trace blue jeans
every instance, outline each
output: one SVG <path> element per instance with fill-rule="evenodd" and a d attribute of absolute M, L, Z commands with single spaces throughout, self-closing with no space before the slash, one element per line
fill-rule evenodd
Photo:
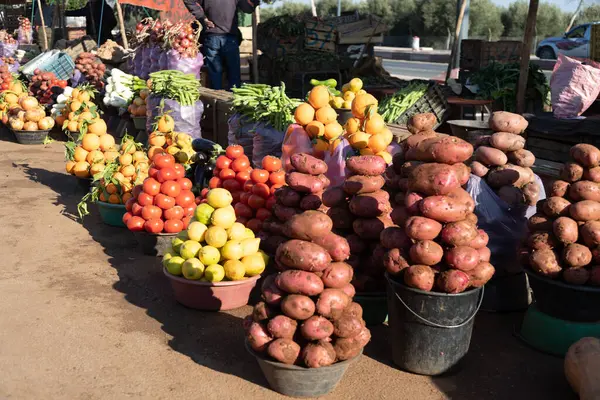
<path fill-rule="evenodd" d="M 225 67 L 229 87 L 241 87 L 241 74 L 239 44 L 237 38 L 231 35 L 207 35 L 203 41 L 203 48 L 210 84 L 212 89 L 218 90 L 222 89 L 222 79 L 223 67 Z"/>

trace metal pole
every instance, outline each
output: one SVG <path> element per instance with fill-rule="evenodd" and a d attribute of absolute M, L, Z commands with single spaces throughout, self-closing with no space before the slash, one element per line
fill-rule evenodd
<path fill-rule="evenodd" d="M 337 16 L 339 16 L 337 17 L 341 16 L 341 0 L 338 0 Z"/>

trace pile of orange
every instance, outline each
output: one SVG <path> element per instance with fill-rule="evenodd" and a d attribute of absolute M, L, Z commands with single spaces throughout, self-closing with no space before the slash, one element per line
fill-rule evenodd
<path fill-rule="evenodd" d="M 53 128 L 55 123 L 51 117 L 46 116 L 45 110 L 38 102 L 36 98 L 27 95 L 23 93 L 19 94 L 13 92 L 7 91 L 2 94 L 2 101 L 0 105 L 0 110 L 2 110 L 2 121 L 15 131 L 28 131 L 49 130 Z"/>
<path fill-rule="evenodd" d="M 63 127 L 63 129 L 73 134 L 85 132 L 100 135 L 106 134 L 107 128 L 105 121 L 101 118 L 96 106 L 93 102 L 95 91 L 92 87 L 86 87 L 82 88 L 74 88 L 69 99 L 68 99 L 62 112 L 55 116 L 56 123 Z"/>
<path fill-rule="evenodd" d="M 149 89 L 144 89 L 139 92 L 138 96 L 135 97 L 132 102 L 128 107 L 128 112 L 134 117 L 145 117 L 147 109 L 146 103 L 146 99 L 149 94 Z"/>
<path fill-rule="evenodd" d="M 185 164 L 191 164 L 195 152 L 192 148 L 192 138 L 189 134 L 180 132 L 175 132 L 175 121 L 170 115 L 166 114 L 157 118 L 154 131 L 149 135 L 148 142 L 148 156 L 152 162 L 155 155 L 165 153 L 173 155 L 178 163 Z"/>

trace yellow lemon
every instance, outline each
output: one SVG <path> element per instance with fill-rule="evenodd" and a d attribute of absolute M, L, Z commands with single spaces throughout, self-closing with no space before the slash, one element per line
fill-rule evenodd
<path fill-rule="evenodd" d="M 207 194 L 206 199 L 209 205 L 215 209 L 229 206 L 233 200 L 231 193 L 227 190 L 222 188 L 216 188 L 210 190 Z"/>
<path fill-rule="evenodd" d="M 218 226 L 227 229 L 231 228 L 236 221 L 236 217 L 235 212 L 233 207 L 229 205 L 223 208 L 219 208 L 214 211 L 211 217 L 211 224 L 214 226 Z"/>
<path fill-rule="evenodd" d="M 225 272 L 223 267 L 222 266 L 218 264 L 207 266 L 204 272 L 204 278 L 209 282 L 219 282 L 223 280 L 225 276 Z"/>
<path fill-rule="evenodd" d="M 227 260 L 223 265 L 225 276 L 228 280 L 234 281 L 243 279 L 246 273 L 246 269 L 244 264 L 238 260 Z"/>
<path fill-rule="evenodd" d="M 227 233 L 225 229 L 219 226 L 212 226 L 205 231 L 204 239 L 207 245 L 212 247 L 219 248 L 223 247 L 227 242 Z"/>
<path fill-rule="evenodd" d="M 246 229 L 244 225 L 238 222 L 236 222 L 228 229 L 227 230 L 228 238 L 231 240 L 241 240 L 245 238 L 246 236 Z"/>
<path fill-rule="evenodd" d="M 260 243 L 260 239 L 256 238 L 249 238 L 241 241 L 241 245 L 243 249 L 243 256 L 246 256 L 254 254 L 258 252 L 259 250 Z"/>
<path fill-rule="evenodd" d="M 241 261 L 245 265 L 246 276 L 250 276 L 249 277 L 258 275 L 264 272 L 266 266 L 265 261 L 262 255 L 258 253 L 243 257 Z"/>
<path fill-rule="evenodd" d="M 223 259 L 232 260 L 237 260 L 241 259 L 244 255 L 244 248 L 241 242 L 236 240 L 229 240 L 221 249 L 221 255 Z"/>
<path fill-rule="evenodd" d="M 191 280 L 200 280 L 203 276 L 205 267 L 198 258 L 192 258 L 185 261 L 182 266 L 182 273 L 185 278 Z"/>
<path fill-rule="evenodd" d="M 198 255 L 199 260 L 206 266 L 208 266 L 216 264 L 220 261 L 221 255 L 218 249 L 214 247 L 210 246 L 204 246 L 200 251 Z"/>

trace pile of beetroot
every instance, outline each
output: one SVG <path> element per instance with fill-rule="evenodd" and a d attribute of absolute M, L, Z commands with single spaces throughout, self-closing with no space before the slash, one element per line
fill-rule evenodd
<path fill-rule="evenodd" d="M 475 206 L 473 199 L 463 188 L 469 178 L 469 168 L 463 163 L 473 156 L 473 146 L 460 138 L 438 134 L 432 131 L 436 118 L 431 114 L 419 114 L 410 119 L 409 126 L 414 133 L 405 143 L 405 152 L 395 155 L 393 166 L 386 171 L 386 181 L 394 196 L 394 208 L 390 217 L 397 226 L 387 228 L 381 233 L 380 242 L 387 250 L 384 256 L 384 265 L 390 275 L 402 280 L 407 286 L 426 291 L 437 291 L 454 294 L 473 288 L 482 287 L 495 273 L 494 267 L 489 263 L 491 251 L 487 248 L 488 236 L 484 231 L 477 228 L 477 217 L 473 213 Z"/>
<path fill-rule="evenodd" d="M 529 219 L 528 226 L 530 233 L 524 246 L 520 251 L 524 263 L 537 273 L 552 279 L 561 279 L 570 284 L 600 286 L 600 149 L 588 144 L 578 144 L 571 148 L 570 155 L 573 160 L 564 164 L 561 170 L 560 179 L 553 183 L 549 197 L 537 203 L 537 213 Z"/>
<path fill-rule="evenodd" d="M 265 227 L 279 234 L 272 236 L 270 247 L 276 245 L 275 263 L 279 273 L 267 277 L 262 286 L 262 297 L 264 301 L 257 304 L 252 315 L 246 319 L 247 341 L 254 351 L 265 354 L 273 359 L 286 364 L 294 364 L 312 368 L 323 367 L 358 356 L 371 337 L 362 317 L 362 307 L 352 301 L 355 291 L 351 283 L 353 276 L 353 268 L 344 262 L 350 255 L 349 243 L 342 237 L 332 232 L 333 220 L 323 212 L 315 209 L 302 211 L 301 204 L 308 208 L 321 208 L 322 191 L 329 185 L 324 175 L 328 167 L 324 162 L 305 154 L 297 154 L 290 160 L 294 169 L 285 176 L 289 186 L 277 190 L 277 204 L 290 214 L 282 215 L 283 211 L 274 211 L 280 220 L 267 222 Z"/>

